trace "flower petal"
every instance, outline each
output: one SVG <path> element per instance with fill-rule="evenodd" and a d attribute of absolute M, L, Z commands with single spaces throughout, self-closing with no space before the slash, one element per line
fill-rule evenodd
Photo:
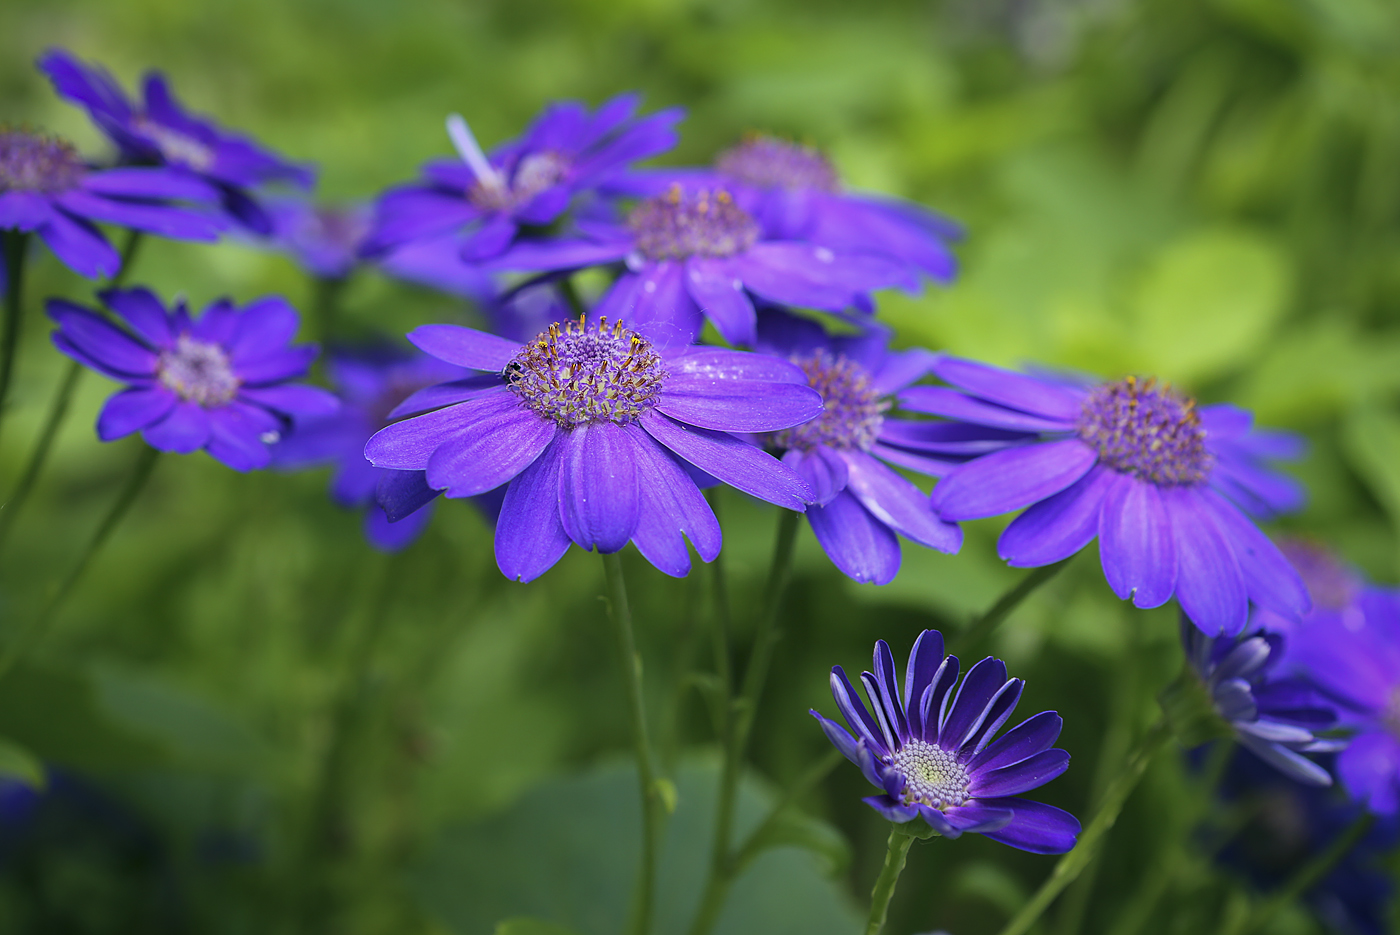
<path fill-rule="evenodd" d="M 1006 666 L 1002 661 L 989 656 L 976 664 L 970 669 L 960 685 L 949 709 L 939 726 L 938 745 L 947 750 L 957 749 L 984 712 L 988 704 L 1007 682 Z"/>
<path fill-rule="evenodd" d="M 683 536 L 690 539 L 702 561 L 711 562 L 719 553 L 722 542 L 721 528 L 709 504 L 695 483 L 672 454 L 644 432 L 635 432 L 631 438 L 636 451 L 641 510 L 632 541 L 647 560 L 664 573 L 677 577 L 687 575 L 690 569 L 690 560 Z"/>
<path fill-rule="evenodd" d="M 942 379 L 988 401 L 1061 422 L 1076 422 L 1081 414 L 1085 392 L 1057 385 L 1020 373 L 956 357 L 944 357 L 934 365 L 934 373 Z"/>
<path fill-rule="evenodd" d="M 1021 850 L 1039 854 L 1054 854 L 1065 853 L 1073 848 L 1081 828 L 1079 821 L 1066 811 L 1042 803 L 1016 798 L 979 798 L 979 804 L 993 808 L 1010 808 L 1014 813 L 1013 821 L 1001 830 L 986 833 L 987 837 Z"/>
<path fill-rule="evenodd" d="M 1230 543 L 1219 528 L 1200 491 L 1192 488 L 1179 487 L 1162 491 L 1171 520 L 1177 559 L 1176 596 L 1184 613 L 1207 635 L 1236 634 L 1244 627 L 1248 612 L 1248 598 L 1242 574 Z"/>
<path fill-rule="evenodd" d="M 552 567 L 567 550 L 571 542 L 561 523 L 558 495 L 564 440 L 557 439 L 508 485 L 496 525 L 495 552 L 499 569 L 509 579 L 523 582 L 533 580 Z"/>
<path fill-rule="evenodd" d="M 125 332 L 91 311 L 65 300 L 53 299 L 47 302 L 47 315 L 60 326 L 62 336 L 85 355 L 102 364 L 108 372 L 136 377 L 154 375 L 158 356 Z"/>
<path fill-rule="evenodd" d="M 1235 507 L 1214 491 L 1206 490 L 1200 495 L 1211 510 L 1221 530 L 1229 540 L 1243 576 L 1249 597 L 1258 605 L 1296 621 L 1311 609 L 1312 603 L 1304 583 L 1278 547 Z"/>
<path fill-rule="evenodd" d="M 884 755 L 890 752 L 885 744 L 883 732 L 854 689 L 841 666 L 834 666 L 831 672 L 829 682 L 833 697 L 839 709 L 851 730 L 862 739 L 869 749 Z"/>
<path fill-rule="evenodd" d="M 427 483 L 454 498 L 480 495 L 511 480 L 536 459 L 560 432 L 556 424 L 518 406 L 512 397 L 508 403 L 491 400 L 470 413 L 471 420 L 463 423 L 433 451 L 425 466 Z M 366 453 L 377 466 L 381 466 L 367 445 Z M 465 403 L 444 411 L 449 412 L 471 406 Z"/>
<path fill-rule="evenodd" d="M 112 441 L 144 428 L 165 417 L 179 400 L 173 393 L 161 386 L 131 387 L 114 395 L 107 400 L 97 420 L 96 428 L 99 439 L 104 442 Z"/>
<path fill-rule="evenodd" d="M 881 585 L 889 583 L 897 575 L 901 562 L 901 550 L 896 534 L 872 514 L 850 492 L 839 491 L 825 506 L 808 506 L 807 517 L 818 542 L 835 566 L 844 574 L 858 582 Z"/>
<path fill-rule="evenodd" d="M 939 631 L 926 629 L 916 639 L 909 656 L 905 677 L 904 696 L 911 732 L 919 737 L 923 737 L 920 704 L 923 692 L 929 685 L 944 657 L 944 639 Z"/>
<path fill-rule="evenodd" d="M 774 457 L 731 435 L 681 424 L 652 409 L 640 416 L 640 424 L 651 436 L 685 460 L 733 487 L 765 501 L 801 512 L 814 497 L 812 490 L 801 478 Z"/>
<path fill-rule="evenodd" d="M 289 415 L 301 417 L 325 416 L 337 412 L 341 404 L 339 398 L 323 388 L 302 384 L 283 384 L 273 386 L 240 388 L 239 397 L 269 409 Z"/>
<path fill-rule="evenodd" d="M 943 478 L 934 490 L 932 501 L 934 509 L 944 520 L 958 521 L 984 518 L 1020 509 L 1047 498 L 1067 488 L 1089 471 L 1097 461 L 1096 451 L 1077 439 L 1064 440 L 1020 446 L 991 453 L 959 467 Z"/>
<path fill-rule="evenodd" d="M 783 455 L 782 462 L 805 480 L 812 488 L 815 494 L 814 506 L 827 506 L 848 484 L 848 470 L 846 462 L 834 451 L 822 444 L 805 451 L 791 449 Z"/>
<path fill-rule="evenodd" d="M 582 424 L 563 434 L 559 490 L 557 494 L 563 527 L 573 541 L 583 549 L 611 553 L 620 550 L 632 536 L 637 526 L 641 510 L 636 463 L 637 456 L 627 428 L 607 422 Z"/>
<path fill-rule="evenodd" d="M 121 266 L 120 256 L 93 223 L 74 217 L 55 209 L 38 229 L 39 235 L 58 259 L 75 272 L 89 278 L 115 276 Z"/>
<path fill-rule="evenodd" d="M 957 553 L 962 541 L 962 531 L 955 523 L 947 522 L 934 513 L 929 497 L 912 483 L 866 453 L 853 450 L 839 452 L 847 464 L 849 473 L 848 490 L 879 520 L 905 536 L 926 546 L 948 553 Z"/>
<path fill-rule="evenodd" d="M 111 289 L 98 292 L 100 300 L 123 318 L 148 344 L 157 349 L 168 347 L 174 340 L 170 317 L 156 295 L 146 288 Z"/>
<path fill-rule="evenodd" d="M 497 373 L 502 372 L 513 357 L 523 349 L 518 343 L 473 329 L 449 324 L 434 324 L 417 327 L 407 335 L 408 340 L 422 351 L 447 362 L 472 369 Z"/>
<path fill-rule="evenodd" d="M 408 471 L 380 469 L 373 499 L 390 523 L 396 523 L 417 511 L 439 496 L 442 492 L 427 485 L 426 471 Z"/>
<path fill-rule="evenodd" d="M 425 470 L 434 451 L 452 437 L 481 423 L 488 423 L 511 411 L 521 409 L 513 395 L 502 390 L 497 393 L 476 398 L 463 403 L 389 425 L 374 435 L 366 444 L 365 455 L 375 466 L 400 470 Z"/>
<path fill-rule="evenodd" d="M 200 406 L 190 402 L 178 402 L 164 419 L 148 426 L 142 432 L 144 440 L 154 448 L 181 454 L 188 454 L 200 449 L 207 443 L 210 435 L 210 422 L 207 412 Z"/>
<path fill-rule="evenodd" d="M 272 352 L 281 350 L 293 339 L 299 326 L 299 316 L 286 300 L 275 296 L 269 296 L 248 304 L 239 315 L 229 343 L 230 354 L 235 363 L 253 362 Z"/>
<path fill-rule="evenodd" d="M 668 373 L 656 405 L 657 410 L 682 422 L 721 431 L 742 432 L 774 431 L 805 423 L 821 414 L 823 406 L 820 394 L 809 386 L 801 371 L 787 362 L 757 354 L 708 348 L 666 359 Z"/>
<path fill-rule="evenodd" d="M 1005 828 L 1014 819 L 1015 811 L 1010 808 L 989 808 L 976 799 L 968 804 L 947 809 L 942 813 L 945 819 L 962 833 L 979 833 L 984 834 Z"/>
<path fill-rule="evenodd" d="M 1025 413 L 988 402 L 952 389 L 936 386 L 913 386 L 898 393 L 899 406 L 903 409 L 935 415 L 961 422 L 1020 432 L 1063 432 L 1072 427 L 1070 423 Z"/>
<path fill-rule="evenodd" d="M 1128 474 L 1115 475 L 1108 487 L 1099 517 L 1100 557 L 1106 579 L 1117 596 L 1124 600 L 1131 598 L 1137 608 L 1155 608 L 1171 598 L 1176 581 L 1177 562 L 1171 523 L 1159 490 L 1155 485 Z"/>
<path fill-rule="evenodd" d="M 1016 795 L 1039 787 L 1059 776 L 1068 768 L 1070 757 L 1066 751 L 1056 748 L 1038 753 L 1019 762 L 996 770 L 979 772 L 973 776 L 969 790 L 977 798 Z"/>
<path fill-rule="evenodd" d="M 757 339 L 756 323 L 757 319 L 753 304 L 743 287 L 743 282 L 723 260 L 695 257 L 685 263 L 685 284 L 689 294 L 704 315 L 709 318 L 724 339 L 734 345 L 753 346 Z"/>
<path fill-rule="evenodd" d="M 1046 711 L 1031 717 L 988 745 L 968 762 L 967 767 L 971 772 L 996 770 L 1022 761 L 1052 747 L 1062 731 L 1063 721 L 1056 712 Z"/>
<path fill-rule="evenodd" d="M 1101 509 L 1108 489 L 1118 475 L 1102 465 L 1095 465 L 1091 470 L 1068 488 L 1031 506 L 1009 524 L 998 541 L 998 554 L 1013 567 L 1036 567 L 1055 563 L 1074 555 L 1098 535 Z"/>

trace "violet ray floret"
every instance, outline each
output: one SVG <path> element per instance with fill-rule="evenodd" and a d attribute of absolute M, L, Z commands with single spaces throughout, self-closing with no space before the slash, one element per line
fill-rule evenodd
<path fill-rule="evenodd" d="M 945 656 L 942 635 L 927 629 L 914 641 L 901 694 L 892 654 L 883 639 L 875 644 L 873 672 L 861 673 L 869 704 L 862 703 L 840 666 L 832 668 L 832 694 L 850 731 L 812 710 L 827 737 L 883 794 L 866 798 L 865 802 L 893 823 L 923 820 L 931 830 L 950 839 L 976 832 L 1022 850 L 1045 854 L 1064 853 L 1074 846 L 1081 825 L 1069 812 L 1018 797 L 1041 786 L 1066 771 L 1070 755 L 1052 746 L 1060 733 L 1061 719 L 1053 712 L 1042 712 L 997 738 L 997 733 L 1010 717 L 1024 685 L 1020 679 L 1007 679 L 1004 664 L 989 657 L 974 665 L 954 692 L 958 669 L 957 657 Z"/>

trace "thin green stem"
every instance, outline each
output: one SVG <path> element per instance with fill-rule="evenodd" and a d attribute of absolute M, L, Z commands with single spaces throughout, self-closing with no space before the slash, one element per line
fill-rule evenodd
<path fill-rule="evenodd" d="M 135 467 L 111 508 L 100 523 L 75 565 L 28 627 L 7 647 L 0 659 L 0 680 L 4 677 L 47 628 L 80 579 L 93 558 L 105 543 L 139 495 L 151 475 L 159 454 L 159 450 L 143 445 Z"/>
<path fill-rule="evenodd" d="M 28 234 L 17 230 L 7 230 L 0 234 L 0 239 L 3 243 L 3 257 L 5 280 L 3 307 L 3 320 L 0 324 L 0 421 L 6 413 L 8 396 L 21 329 L 24 268 Z"/>
<path fill-rule="evenodd" d="M 1126 802 L 1154 756 L 1165 746 L 1172 736 L 1164 719 L 1159 719 L 1129 757 L 1123 770 L 1109 787 L 1094 818 L 1083 830 L 1075 847 L 1061 857 L 1047 879 L 1022 909 L 1001 931 L 1000 935 L 1025 935 L 1059 894 L 1075 880 L 1092 858 L 1100 841 L 1114 825 Z"/>
<path fill-rule="evenodd" d="M 1069 558 L 1053 564 L 1037 568 L 1026 575 L 1014 586 L 1001 596 L 993 606 L 961 632 L 951 641 L 950 652 L 954 654 L 965 654 L 980 648 L 1001 623 L 1033 592 L 1056 575 L 1073 559 Z"/>
<path fill-rule="evenodd" d="M 109 288 L 120 288 L 129 277 L 140 247 L 144 240 L 143 232 L 133 229 L 127 229 L 126 236 L 120 255 L 120 264 L 117 272 L 108 283 Z"/>
<path fill-rule="evenodd" d="M 738 875 L 763 849 L 765 839 L 780 820 L 787 808 L 813 788 L 845 759 L 839 751 L 833 748 L 820 760 L 806 771 L 783 795 L 771 808 L 763 820 L 745 839 L 738 849 L 734 862 L 734 876 Z"/>
<path fill-rule="evenodd" d="M 641 866 L 628 931 L 634 935 L 645 935 L 650 931 L 653 913 L 657 855 L 663 803 L 655 775 L 647 727 L 642 680 L 642 662 L 636 648 L 631 615 L 620 556 L 613 552 L 602 556 L 607 585 L 607 603 L 610 616 L 614 624 L 626 684 L 641 797 L 643 833 Z"/>
<path fill-rule="evenodd" d="M 558 280 L 557 285 L 560 294 L 564 299 L 574 316 L 581 317 L 588 311 L 579 294 L 571 276 L 566 276 Z"/>
<path fill-rule="evenodd" d="M 888 841 L 888 848 L 883 867 L 872 891 L 870 912 L 867 924 L 864 931 L 865 935 L 879 935 L 886 921 L 889 904 L 893 895 L 900 875 L 905 867 L 907 853 L 915 838 L 906 834 L 897 827 L 892 827 Z"/>
<path fill-rule="evenodd" d="M 1329 846 L 1302 866 L 1273 894 L 1251 912 L 1227 921 L 1220 929 L 1221 935 L 1249 935 L 1267 925 L 1278 912 L 1292 903 L 1323 879 L 1369 832 L 1375 820 L 1371 813 L 1364 811 Z"/>
<path fill-rule="evenodd" d="M 315 277 L 313 304 L 314 316 L 319 340 L 325 341 L 333 334 L 339 317 L 340 301 L 348 281 L 348 276 L 338 277 Z"/>

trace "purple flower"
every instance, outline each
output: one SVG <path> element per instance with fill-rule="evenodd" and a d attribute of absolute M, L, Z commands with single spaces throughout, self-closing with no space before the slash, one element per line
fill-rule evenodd
<path fill-rule="evenodd" d="M 883 794 L 863 800 L 891 822 L 902 823 L 921 817 L 935 832 L 952 839 L 964 833 L 979 833 L 1019 849 L 1041 854 L 1064 853 L 1073 847 L 1081 827 L 1077 819 L 1061 809 L 1017 797 L 1058 777 L 1069 766 L 1068 752 L 1051 747 L 1061 732 L 1062 720 L 1055 712 L 1040 712 L 993 741 L 1014 710 L 1025 684 L 1022 679 L 1008 679 L 1004 662 L 988 656 L 972 667 L 954 692 L 959 670 L 958 657 L 944 655 L 943 639 L 938 631 L 924 630 L 912 648 L 901 694 L 892 653 L 883 639 L 875 644 L 873 673 L 861 673 L 870 706 L 863 704 L 840 666 L 833 667 L 830 682 L 835 702 L 854 735 L 813 710 L 826 736 Z"/>
<path fill-rule="evenodd" d="M 572 543 L 602 552 L 618 552 L 630 539 L 650 562 L 668 575 L 683 576 L 691 568 L 685 537 L 707 563 L 719 553 L 721 539 L 719 525 L 691 474 L 696 469 L 754 496 L 800 512 L 812 494 L 806 483 L 780 462 L 729 432 L 769 432 L 806 421 L 820 411 L 820 399 L 795 365 L 767 356 L 707 347 L 660 349 L 640 334 L 600 317 L 592 328 L 584 321 L 552 326 L 525 345 L 452 324 L 421 326 L 408 336 L 416 346 L 441 360 L 485 374 L 422 390 L 389 415 L 436 410 L 386 427 L 369 441 L 364 453 L 376 467 L 425 472 L 428 485 L 452 497 L 475 496 L 507 484 L 494 539 L 498 565 L 507 577 L 527 582 L 551 568 Z"/>
<path fill-rule="evenodd" d="M 922 349 L 891 353 L 887 348 L 888 334 L 873 327 L 860 336 L 834 337 L 814 322 L 772 308 L 760 311 L 757 350 L 792 360 L 822 397 L 825 410 L 810 422 L 765 436 L 764 442 L 812 486 L 817 500 L 805 513 L 821 546 L 841 572 L 858 581 L 884 584 L 893 579 L 902 562 L 897 533 L 943 552 L 957 552 L 963 538 L 959 527 L 936 516 L 925 493 L 881 461 L 937 476 L 971 455 L 1005 444 L 1002 433 L 942 422 L 915 422 L 887 417 L 891 397 L 926 374 L 937 357 Z"/>
<path fill-rule="evenodd" d="M 273 243 L 296 259 L 298 263 L 314 276 L 324 279 L 343 279 L 353 271 L 359 261 L 359 251 L 370 231 L 372 209 L 366 205 L 319 205 L 304 199 L 279 199 L 270 201 L 264 206 L 273 222 Z"/>
<path fill-rule="evenodd" d="M 176 239 L 214 241 L 226 225 L 218 213 L 219 192 L 199 179 L 158 167 L 95 170 L 83 161 L 68 142 L 24 130 L 0 129 L 0 227 L 37 233 L 60 260 L 76 272 L 91 278 L 114 275 L 120 267 L 120 256 L 93 222 L 109 223 Z"/>
<path fill-rule="evenodd" d="M 641 201 L 621 220 L 597 211 L 576 220 L 576 233 L 556 240 L 523 240 L 493 263 L 494 268 L 517 271 L 560 270 L 625 260 L 627 268 L 597 305 L 598 313 L 623 317 L 648 336 L 669 343 L 693 342 L 707 317 L 728 342 L 751 347 L 757 338 L 755 300 L 842 313 L 852 307 L 872 312 L 871 290 L 894 286 L 915 287 L 917 282 L 902 265 L 870 254 L 840 253 L 819 244 L 773 237 L 724 188 L 684 187 L 677 183 L 664 193 Z"/>
<path fill-rule="evenodd" d="M 1293 618 L 1308 610 L 1309 598 L 1301 580 L 1274 544 L 1242 513 L 1295 509 L 1302 499 L 1297 484 L 1266 469 L 1263 459 L 1296 452 L 1298 444 L 1290 435 L 1251 432 L 1252 414 L 1227 404 L 1200 407 L 1151 380 L 1127 379 L 1089 387 L 1004 370 L 965 360 L 942 358 L 933 371 L 954 387 L 915 386 L 899 395 L 901 406 L 967 423 L 1023 433 L 1022 441 L 953 469 L 934 490 L 933 506 L 944 519 L 960 522 L 1028 508 L 1009 525 L 999 540 L 999 554 L 1013 566 L 1039 566 L 1065 559 L 1098 537 L 1102 568 L 1114 593 L 1142 608 L 1158 607 L 1175 595 L 1186 614 L 1207 634 L 1240 633 L 1247 621 L 1249 601 Z"/>
<path fill-rule="evenodd" d="M 108 290 L 99 295 L 132 330 L 121 329 L 93 311 L 64 300 L 49 300 L 47 313 L 59 326 L 52 339 L 62 353 L 128 387 L 109 398 L 96 422 L 99 439 L 109 442 L 140 430 L 151 447 L 186 454 L 202 448 L 219 461 L 241 472 L 268 466 L 269 449 L 292 418 L 326 414 L 338 408 L 337 399 L 324 389 L 287 382 L 305 374 L 318 349 L 313 345 L 287 347 L 299 324 L 296 312 L 280 296 L 260 299 L 239 310 L 227 298 L 212 303 L 195 322 L 181 300 L 170 313 L 148 289 Z"/>
<path fill-rule="evenodd" d="M 496 257 L 511 245 L 522 226 L 544 226 L 557 220 L 577 194 L 609 181 L 633 162 L 659 154 L 676 145 L 674 125 L 684 114 L 678 109 L 666 110 L 641 119 L 634 118 L 640 96 L 628 93 L 611 99 L 591 114 L 580 102 L 560 102 L 548 106 L 521 138 L 499 147 L 488 159 L 459 115 L 448 119 L 448 133 L 461 159 L 432 161 L 424 166 L 422 181 L 390 190 L 378 200 L 375 229 L 365 251 L 378 254 L 412 241 L 457 232 L 465 233 L 458 245 L 462 260 L 473 263 Z"/>
<path fill-rule="evenodd" d="M 1230 726 L 1240 744 L 1281 772 L 1299 782 L 1320 786 L 1331 785 L 1332 779 L 1326 770 L 1301 754 L 1334 752 L 1345 746 L 1345 742 L 1317 737 L 1316 732 L 1331 728 L 1337 721 L 1335 712 L 1325 705 L 1313 686 L 1304 679 L 1277 676 L 1274 672 L 1284 655 L 1285 638 L 1277 634 L 1256 633 L 1249 636 L 1209 637 L 1183 617 L 1180 627 L 1186 660 L 1205 686 L 1216 713 Z"/>
<path fill-rule="evenodd" d="M 210 120 L 189 113 L 178 103 L 160 72 L 150 72 L 144 77 L 143 102 L 133 102 L 104 68 L 85 64 L 63 49 L 51 49 L 37 61 L 62 97 L 86 109 L 95 123 L 119 149 L 123 163 L 165 166 L 192 179 L 201 179 L 217 188 L 228 215 L 257 234 L 270 235 L 274 229 L 271 220 L 246 189 L 270 182 L 285 181 L 309 188 L 314 178 L 313 172 L 273 154 L 248 137 L 221 129 Z"/>
<path fill-rule="evenodd" d="M 296 420 L 294 425 L 271 450 L 275 466 L 294 470 L 329 463 L 336 466 L 331 485 L 331 498 L 345 507 L 364 510 L 364 535 L 372 545 L 384 551 L 396 551 L 410 545 L 425 528 L 433 512 L 417 499 L 410 510 L 402 510 L 408 504 L 396 499 L 394 517 L 376 503 L 380 491 L 391 497 L 405 490 L 419 490 L 430 502 L 439 492 L 427 488 L 420 472 L 398 472 L 375 467 L 363 456 L 366 441 L 391 421 L 388 414 L 412 394 L 429 386 L 470 376 L 468 371 L 423 354 L 408 355 L 385 349 L 355 353 L 343 352 L 331 354 L 328 369 L 342 405 L 333 413 Z"/>

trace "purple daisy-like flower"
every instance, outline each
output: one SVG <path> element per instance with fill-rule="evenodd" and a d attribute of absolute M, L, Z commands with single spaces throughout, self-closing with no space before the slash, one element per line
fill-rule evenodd
<path fill-rule="evenodd" d="M 60 139 L 20 129 L 0 128 L 0 228 L 37 233 L 63 263 L 78 273 L 91 278 L 114 275 L 120 267 L 120 256 L 93 222 L 108 223 L 175 239 L 215 241 L 226 226 L 218 212 L 219 192 L 202 181 L 157 166 L 95 170 L 81 159 L 72 145 Z"/>
<path fill-rule="evenodd" d="M 871 705 L 864 705 L 840 666 L 833 667 L 830 680 L 833 696 L 851 732 L 813 710 L 826 736 L 883 793 L 863 800 L 887 819 L 900 824 L 921 817 L 936 833 L 952 839 L 964 833 L 979 833 L 1019 849 L 1042 854 L 1064 853 L 1074 846 L 1081 824 L 1062 809 L 1018 797 L 1061 775 L 1071 759 L 1066 751 L 1051 747 L 1061 732 L 1062 720 L 1054 711 L 1041 712 L 993 740 L 1014 710 L 1025 686 L 1022 679 L 1008 679 L 1004 662 L 988 656 L 971 668 L 958 687 L 959 660 L 945 654 L 941 633 L 925 629 L 912 647 L 901 695 L 892 653 L 883 639 L 875 643 L 873 672 L 860 675 Z"/>
<path fill-rule="evenodd" d="M 211 120 L 189 113 L 175 98 L 162 74 L 152 71 L 144 77 L 142 102 L 133 102 L 109 73 L 99 66 L 85 64 L 65 50 L 53 49 L 41 56 L 38 65 L 62 97 L 86 109 L 96 125 L 117 145 L 124 163 L 160 165 L 217 187 L 225 210 L 235 220 L 261 236 L 273 233 L 272 220 L 247 190 L 253 186 L 282 181 L 309 188 L 315 177 L 310 169 L 289 162 L 245 136 L 222 129 Z"/>
<path fill-rule="evenodd" d="M 324 279 L 344 279 L 353 271 L 358 263 L 360 249 L 369 234 L 372 221 L 372 208 L 367 205 L 324 205 L 301 199 L 279 199 L 270 201 L 265 206 L 273 224 L 272 244 L 285 251 L 312 275 Z"/>
<path fill-rule="evenodd" d="M 330 489 L 332 499 L 346 507 L 364 510 L 364 536 L 376 549 L 395 552 L 414 542 L 431 518 L 430 502 L 440 493 L 427 487 L 421 472 L 400 472 L 375 467 L 363 456 L 366 441 L 391 421 L 389 414 L 412 394 L 427 387 L 468 377 L 471 372 L 421 353 L 408 355 L 385 349 L 355 353 L 341 352 L 330 354 L 328 370 L 341 402 L 339 409 L 326 415 L 299 419 L 272 449 L 273 463 L 281 468 L 298 469 L 330 463 L 335 466 Z M 388 505 L 378 502 L 382 494 Z"/>
<path fill-rule="evenodd" d="M 226 299 L 213 302 L 197 320 L 192 320 L 182 300 L 170 312 L 149 289 L 106 290 L 99 296 L 131 329 L 119 328 L 98 313 L 65 300 L 49 300 L 47 313 L 60 326 L 51 337 L 60 352 L 109 378 L 129 385 L 108 399 L 96 422 L 99 439 L 109 442 L 138 431 L 152 448 L 184 454 L 204 448 L 211 456 L 240 472 L 266 467 L 270 460 L 269 445 L 277 440 L 291 418 L 321 415 L 334 411 L 339 404 L 333 394 L 316 387 L 288 382 L 305 374 L 318 349 L 314 345 L 287 346 L 299 324 L 297 313 L 281 297 L 265 297 L 239 309 Z"/>
<path fill-rule="evenodd" d="M 585 320 L 552 326 L 525 345 L 456 325 L 428 325 L 408 335 L 418 348 L 449 363 L 485 373 L 426 389 L 408 398 L 390 417 L 435 410 L 388 426 L 369 440 L 364 453 L 375 466 L 404 471 L 426 471 L 427 485 L 452 497 L 475 496 L 507 484 L 494 540 L 498 566 L 507 577 L 528 582 L 549 569 L 572 544 L 614 553 L 631 541 L 652 564 L 667 574 L 682 576 L 690 571 L 687 537 L 705 562 L 714 559 L 722 545 L 719 525 L 691 474 L 696 469 L 761 499 L 799 512 L 813 496 L 808 485 L 781 462 L 729 433 L 773 431 L 809 420 L 822 408 L 820 398 L 797 366 L 768 356 L 707 347 L 659 348 L 640 334 L 600 316 L 592 327 Z"/>
<path fill-rule="evenodd" d="M 937 476 L 970 457 L 1003 445 L 1011 434 L 944 422 L 915 422 L 887 416 L 892 396 L 927 374 L 937 357 L 924 349 L 889 352 L 887 332 L 875 325 L 858 336 L 832 336 L 815 322 L 775 309 L 763 309 L 759 315 L 757 351 L 785 357 L 801 368 L 824 401 L 824 412 L 808 423 L 765 436 L 762 442 L 812 485 L 817 500 L 805 511 L 812 529 L 825 552 L 842 572 L 858 581 L 886 584 L 897 574 L 902 559 L 897 534 L 944 552 L 957 552 L 962 540 L 960 527 L 937 517 L 926 494 L 883 461 Z"/>
<path fill-rule="evenodd" d="M 934 508 L 947 521 L 971 520 L 1025 509 L 1000 536 L 999 555 L 1015 567 L 1040 566 L 1066 559 L 1098 537 L 1102 568 L 1115 594 L 1141 608 L 1159 607 L 1175 595 L 1186 614 L 1207 634 L 1238 634 L 1247 623 L 1249 602 L 1295 618 L 1310 607 L 1306 588 L 1282 554 L 1243 512 L 1294 510 L 1303 499 L 1297 484 L 1267 469 L 1264 459 L 1295 452 L 1300 445 L 1292 436 L 1252 431 L 1251 413 L 1225 403 L 1200 407 L 1166 387 L 1132 378 L 1089 387 L 1005 370 L 966 360 L 942 357 L 933 372 L 954 387 L 919 386 L 904 391 L 899 398 L 902 407 L 972 424 L 1024 433 L 1022 440 L 949 471 L 932 494 Z"/>
<path fill-rule="evenodd" d="M 560 102 L 548 106 L 521 138 L 499 147 L 489 158 L 480 148 L 465 121 L 455 114 L 448 121 L 448 133 L 461 159 L 432 161 L 424 166 L 422 181 L 390 190 L 377 201 L 375 229 L 365 249 L 368 254 L 382 253 L 420 239 L 461 232 L 457 245 L 461 259 L 472 264 L 498 256 L 514 242 L 522 226 L 538 227 L 556 221 L 577 194 L 605 183 L 636 161 L 652 157 L 676 145 L 674 126 L 684 115 L 680 109 L 670 109 L 639 119 L 635 115 L 641 97 L 633 93 L 614 97 L 591 114 L 580 102 Z"/>
<path fill-rule="evenodd" d="M 755 300 L 835 312 L 854 308 L 872 312 L 871 291 L 892 286 L 915 287 L 917 283 L 902 265 L 873 255 L 839 253 L 819 244 L 773 237 L 723 188 L 687 187 L 676 182 L 665 193 L 642 200 L 622 220 L 598 212 L 577 219 L 575 234 L 552 240 L 523 240 L 492 264 L 501 270 L 540 271 L 571 269 L 624 260 L 627 268 L 598 303 L 597 312 L 627 319 L 636 329 L 668 344 L 694 341 L 707 317 L 729 343 L 751 347 L 757 339 Z"/>
<path fill-rule="evenodd" d="M 1337 723 L 1336 711 L 1326 705 L 1312 684 L 1301 678 L 1278 676 L 1274 671 L 1284 657 L 1285 638 L 1278 634 L 1255 633 L 1247 636 L 1209 637 L 1183 617 L 1181 624 L 1181 635 L 1187 662 L 1205 686 L 1216 713 L 1229 725 L 1240 744 L 1281 772 L 1299 782 L 1320 786 L 1331 785 L 1332 777 L 1321 766 L 1301 754 L 1306 753 L 1329 753 L 1344 748 L 1346 742 L 1319 737 L 1316 732 L 1327 730 Z"/>

